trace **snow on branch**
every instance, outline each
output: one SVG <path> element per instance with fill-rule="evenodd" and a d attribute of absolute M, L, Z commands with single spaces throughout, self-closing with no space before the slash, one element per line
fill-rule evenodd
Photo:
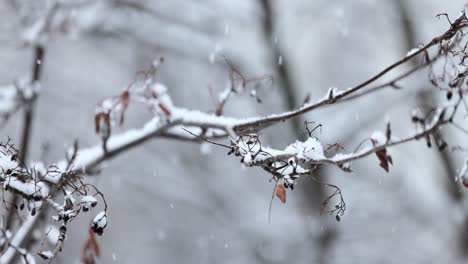
<path fill-rule="evenodd" d="M 327 155 L 331 147 L 324 149 L 323 145 L 317 138 L 312 136 L 312 132 L 307 128 L 309 132 L 309 137 L 304 141 L 297 141 L 291 144 L 282 150 L 272 148 L 263 145 L 257 134 L 251 134 L 231 139 L 231 145 L 225 145 L 205 139 L 204 140 L 210 143 L 222 146 L 229 150 L 227 154 L 239 157 L 242 164 L 249 167 L 259 167 L 271 174 L 276 182 L 281 182 L 284 187 L 293 190 L 298 179 L 302 176 L 313 177 L 312 173 L 319 165 L 334 165 L 346 172 L 351 172 L 351 162 L 364 158 L 375 153 L 380 161 L 380 166 L 388 172 L 388 164 L 393 163 L 391 158 L 387 153 L 387 148 L 399 145 L 415 140 L 432 136 L 436 137 L 438 131 L 442 125 L 448 124 L 455 114 L 455 108 L 461 103 L 461 99 L 455 104 L 449 104 L 434 111 L 430 119 L 424 122 L 422 128 L 412 134 L 402 138 L 391 138 L 391 132 L 390 125 L 387 126 L 387 130 L 385 134 L 379 131 L 374 132 L 369 139 L 372 144 L 350 153 L 343 153 L 339 152 L 333 155 Z M 345 209 L 340 207 L 337 211 L 337 221 L 343 214 Z M 339 193 L 342 201 L 341 191 L 335 185 L 336 190 L 333 196 Z M 285 203 L 285 193 L 278 197 Z M 285 191 L 277 188 L 277 193 Z M 335 186 L 327 183 L 321 183 L 328 186 Z M 189 131 L 187 131 L 194 136 L 199 136 Z M 338 203 L 344 206 L 344 202 Z"/>
<path fill-rule="evenodd" d="M 97 165 L 102 161 L 154 137 L 165 137 L 183 140 L 205 140 L 229 136 L 231 139 L 230 152 L 241 157 L 241 162 L 248 166 L 259 166 L 289 184 L 302 174 L 310 174 L 310 169 L 322 164 L 331 164 L 349 172 L 351 162 L 375 153 L 381 165 L 387 172 L 392 162 L 391 156 L 386 153 L 386 148 L 422 138 L 429 140 L 432 136 L 438 145 L 442 146 L 446 144 L 438 132 L 439 127 L 452 122 L 459 105 L 464 103 L 463 95 L 465 90 L 460 85 L 459 90 L 460 95 L 456 102 L 434 109 L 431 115 L 432 119 L 425 118 L 416 120 L 412 117 L 414 122 L 421 126 L 419 131 L 402 139 L 388 138 L 384 143 L 377 132 L 369 138 L 372 145 L 351 153 L 338 153 L 333 156 L 327 156 L 320 142 L 315 137 L 310 137 L 305 141 L 297 141 L 283 150 L 278 150 L 263 146 L 258 137 L 258 131 L 276 123 L 287 120 L 324 106 L 337 103 L 385 87 L 396 87 L 396 82 L 423 68 L 418 67 L 383 84 L 368 89 L 368 86 L 411 59 L 422 54 L 426 61 L 424 65 L 433 65 L 439 58 L 449 56 L 464 61 L 465 49 L 455 52 L 456 48 L 461 46 L 461 30 L 468 24 L 464 12 L 450 27 L 446 32 L 386 68 L 374 76 L 358 85 L 344 90 L 330 89 L 324 97 L 313 103 L 307 103 L 292 111 L 265 116 L 241 119 L 223 116 L 222 108 L 232 92 L 240 93 L 242 89 L 237 89 L 235 83 L 246 83 L 247 81 L 234 66 L 230 65 L 232 86 L 220 94 L 220 104 L 214 113 L 203 112 L 176 106 L 172 103 L 168 89 L 162 84 L 156 81 L 155 75 L 162 60 L 156 61 L 148 70 L 139 73 L 143 78 L 136 80 L 118 96 L 107 98 L 100 103 L 96 113 L 96 132 L 101 135 L 103 145 L 82 150 L 79 154 L 75 166 L 86 171 Z M 124 121 L 124 116 L 130 102 L 145 103 L 154 116 L 141 130 L 131 130 L 122 134 L 113 136 L 111 132 L 113 126 L 122 125 Z M 430 59 L 427 50 L 438 45 L 439 51 L 437 55 Z M 188 137 L 180 128 L 187 128 L 194 137 Z M 234 79 L 233 73 L 240 77 L 240 81 Z M 60 179 L 46 179 L 56 182 Z M 388 125 L 387 134 L 391 131 Z"/>
<path fill-rule="evenodd" d="M 338 186 L 315 179 L 312 173 L 317 167 L 325 165 L 335 166 L 347 172 L 351 172 L 351 163 L 371 155 L 375 154 L 381 167 L 388 172 L 394 161 L 386 150 L 391 147 L 423 139 L 430 148 L 434 143 L 441 151 L 447 146 L 439 131 L 442 126 L 449 125 L 461 128 L 455 121 L 458 113 L 465 109 L 464 114 L 468 113 L 465 97 L 468 92 L 466 81 L 468 71 L 465 62 L 468 52 L 463 30 L 468 26 L 468 18 L 462 13 L 450 26 L 448 30 L 425 45 L 411 51 L 404 57 L 358 85 L 342 90 L 331 88 L 325 95 L 314 102 L 309 102 L 291 111 L 259 117 L 239 118 L 225 116 L 223 109 L 232 94 L 248 94 L 260 102 L 255 86 L 249 87 L 253 82 L 269 78 L 246 78 L 230 63 L 230 77 L 231 85 L 220 94 L 217 108 L 212 112 L 204 112 L 175 105 L 170 96 L 170 89 L 155 78 L 163 59 L 156 60 L 147 70 L 138 72 L 133 83 L 127 86 L 120 94 L 103 99 L 97 106 L 94 118 L 96 132 L 102 141 L 91 147 L 79 149 L 77 142 L 64 159 L 48 167 L 41 163 L 23 164 L 21 155 L 9 141 L 0 145 L 0 189 L 20 197 L 19 204 L 10 205 L 16 210 L 23 211 L 28 215 L 14 235 L 10 230 L 4 230 L 3 240 L 8 249 L 0 256 L 0 263 L 10 262 L 16 253 L 22 254 L 21 243 L 29 236 L 45 206 L 55 209 L 52 225 L 58 225 L 58 237 L 51 249 L 41 249 L 38 255 L 49 262 L 60 252 L 66 239 L 68 224 L 79 215 L 90 211 L 99 205 L 102 209 L 95 216 L 90 228 L 94 233 L 101 235 L 109 221 L 106 202 L 103 195 L 96 186 L 84 182 L 83 175 L 97 172 L 101 163 L 154 138 L 169 138 L 186 141 L 205 141 L 226 148 L 227 152 L 239 158 L 241 163 L 248 167 L 259 167 L 271 175 L 275 185 L 274 194 L 285 204 L 287 189 L 293 190 L 299 178 L 306 176 L 334 190 L 322 204 L 322 212 L 334 214 L 338 222 L 343 216 L 346 206 L 341 190 Z M 354 99 L 384 88 L 397 88 L 397 82 L 426 67 L 430 67 L 430 82 L 444 94 L 445 101 L 429 109 L 417 110 L 409 117 L 417 127 L 414 132 L 402 138 L 395 138 L 389 122 L 385 132 L 375 132 L 352 152 L 344 152 L 338 143 L 324 146 L 314 134 L 321 125 L 309 130 L 310 123 L 305 123 L 308 136 L 304 141 L 297 140 L 283 149 L 264 146 L 258 132 L 272 125 L 297 117 L 319 108 Z M 145 105 L 153 116 L 139 129 L 128 129 L 116 135 L 115 128 L 124 125 L 129 105 L 136 103 Z M 414 68 L 385 83 L 370 87 L 374 83 L 416 56 L 423 57 L 425 64 Z M 32 43 L 42 42 L 40 35 L 50 31 L 54 23 L 38 20 L 31 38 Z M 49 8 L 45 17 L 54 17 L 62 7 L 57 2 Z M 432 66 L 442 58 L 448 59 L 441 72 Z M 12 102 L 16 95 L 12 90 L 6 90 L 5 98 Z M 427 50 L 437 46 L 437 55 L 430 58 Z M 229 144 L 222 144 L 213 140 L 229 137 Z M 466 168 L 460 176 L 466 178 Z M 327 206 L 336 200 L 334 206 Z"/>
<path fill-rule="evenodd" d="M 107 205 L 104 196 L 95 186 L 82 182 L 82 172 L 71 169 L 71 165 L 76 157 L 77 145 L 75 145 L 74 153 L 67 166 L 61 169 L 54 164 L 46 168 L 41 162 L 34 162 L 27 166 L 22 162 L 20 154 L 13 144 L 9 141 L 5 143 L 0 143 L 0 190 L 8 192 L 19 197 L 14 204 L 9 205 L 12 210 L 16 210 L 27 217 L 21 227 L 16 233 L 10 241 L 6 251 L 0 258 L 0 263 L 9 263 L 17 251 L 19 246 L 24 239 L 30 235 L 30 230 L 34 225 L 37 220 L 38 214 L 48 205 L 56 211 L 56 215 L 53 218 L 53 224 L 60 223 L 60 234 L 55 246 L 51 254 L 39 252 L 40 257 L 50 260 L 58 254 L 61 250 L 66 236 L 67 224 L 80 214 L 88 212 L 99 204 L 97 197 L 103 203 L 103 211 L 98 216 L 92 226 L 94 231 L 98 234 L 102 234 L 106 225 L 101 222 L 106 217 Z M 60 182 L 53 184 L 49 181 L 46 181 L 47 178 L 63 178 Z"/>

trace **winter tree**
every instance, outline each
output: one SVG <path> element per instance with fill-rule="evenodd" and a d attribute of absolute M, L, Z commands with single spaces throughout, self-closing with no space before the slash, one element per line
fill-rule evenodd
<path fill-rule="evenodd" d="M 96 0 L 6 0 L 0 4 L 2 15 L 0 113 L 3 136 L 0 140 L 0 187 L 2 191 L 0 263 L 90 263 L 191 262 L 276 263 L 290 261 L 295 263 L 404 262 L 464 262 L 468 243 L 463 188 L 468 186 L 467 114 L 468 70 L 468 21 L 463 2 L 443 3 L 436 1 L 358 1 L 355 5 L 342 1 L 206 1 Z"/>

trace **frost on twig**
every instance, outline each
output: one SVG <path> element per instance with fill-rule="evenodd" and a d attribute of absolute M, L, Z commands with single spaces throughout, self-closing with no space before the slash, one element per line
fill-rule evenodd
<path fill-rule="evenodd" d="M 272 175 L 275 182 L 275 189 L 274 193 L 282 203 L 286 203 L 286 189 L 293 191 L 298 179 L 302 176 L 313 177 L 312 172 L 320 163 L 316 161 L 327 159 L 322 144 L 317 138 L 312 136 L 312 130 L 309 129 L 306 122 L 306 126 L 309 136 L 305 141 L 297 141 L 287 147 L 283 150 L 279 150 L 264 146 L 261 142 L 258 135 L 254 134 L 250 134 L 245 136 L 240 136 L 236 139 L 231 141 L 231 145 L 225 145 L 205 139 L 207 142 L 224 147 L 229 149 L 228 155 L 233 155 L 240 158 L 240 162 L 246 166 L 252 167 L 256 166 L 260 167 Z M 326 212 L 331 214 L 335 214 L 338 221 L 343 214 L 346 208 L 341 191 L 337 186 L 315 180 L 319 183 L 336 189 L 324 202 L 322 208 L 322 212 Z M 342 199 L 335 207 L 335 209 L 325 209 L 334 196 L 338 196 Z M 194 135 L 192 132 L 188 131 L 190 134 Z"/>
<path fill-rule="evenodd" d="M 204 141 L 225 147 L 228 153 L 235 155 L 246 167 L 259 167 L 271 175 L 275 185 L 274 194 L 285 204 L 287 192 L 294 189 L 301 177 L 309 177 L 333 190 L 322 203 L 322 213 L 334 214 L 339 222 L 347 208 L 341 190 L 338 186 L 315 179 L 312 174 L 318 166 L 334 166 L 346 172 L 351 172 L 352 163 L 371 155 L 376 155 L 381 167 L 387 172 L 394 161 L 387 149 L 412 141 L 425 140 L 430 148 L 434 142 L 441 152 L 447 144 L 440 134 L 440 127 L 451 124 L 463 132 L 463 127 L 457 124 L 457 113 L 468 111 L 465 100 L 468 89 L 466 82 L 468 74 L 465 63 L 468 53 L 463 31 L 468 25 L 468 20 L 463 12 L 459 17 L 452 22 L 447 30 L 368 79 L 347 89 L 332 88 L 324 95 L 314 100 L 309 100 L 300 107 L 286 112 L 275 113 L 265 116 L 245 118 L 236 118 L 223 115 L 223 108 L 232 93 L 248 93 L 259 102 L 257 82 L 262 81 L 256 78 L 247 78 L 232 66 L 229 78 L 231 86 L 219 95 L 218 106 L 214 113 L 189 109 L 174 104 L 170 96 L 170 88 L 158 81 L 156 73 L 162 60 L 156 60 L 148 70 L 138 72 L 134 81 L 115 96 L 106 98 L 97 105 L 95 116 L 95 130 L 101 139 L 100 144 L 79 150 L 76 145 L 66 159 L 48 167 L 39 162 L 31 165 L 22 164 L 18 151 L 8 142 L 0 146 L 0 188 L 22 198 L 19 204 L 13 205 L 20 211 L 26 210 L 29 215 L 14 234 L 9 230 L 5 230 L 4 242 L 8 250 L 0 256 L 0 262 L 9 262 L 16 251 L 22 254 L 22 250 L 18 246 L 31 231 L 45 205 L 55 210 L 51 225 L 57 225 L 58 233 L 53 249 L 43 248 L 38 255 L 49 261 L 60 252 L 66 239 L 68 224 L 81 214 L 88 212 L 99 206 L 104 208 L 96 214 L 90 228 L 95 233 L 102 234 L 109 221 L 106 203 L 102 193 L 94 186 L 83 182 L 83 173 L 91 173 L 100 163 L 156 137 L 198 142 Z M 314 134 L 322 125 L 310 130 L 306 125 L 308 137 L 304 140 L 297 140 L 280 149 L 263 145 L 259 132 L 268 127 L 326 106 L 335 105 L 388 88 L 398 91 L 401 86 L 396 83 L 426 67 L 430 68 L 430 80 L 434 87 L 442 92 L 444 100 L 437 105 L 428 107 L 422 111 L 416 111 L 410 118 L 415 125 L 414 131 L 401 138 L 396 137 L 388 124 L 385 132 L 376 132 L 368 135 L 354 151 L 348 153 L 338 142 L 325 146 Z M 49 1 L 53 4 L 37 16 L 25 38 L 32 43 L 40 43 L 53 31 L 61 13 L 67 5 L 62 2 Z M 115 133 L 115 127 L 125 125 L 126 113 L 133 103 L 144 104 L 153 116 L 142 128 L 129 129 L 119 134 Z M 408 61 L 419 56 L 424 56 L 425 63 L 381 84 L 370 86 Z M 446 60 L 441 72 L 433 65 Z M 428 51 L 431 47 L 437 49 L 436 55 L 431 58 Z M 214 139 L 229 138 L 228 144 L 219 143 Z M 5 97 L 11 102 L 15 96 L 6 92 Z M 466 168 L 460 177 L 465 180 Z"/>
<path fill-rule="evenodd" d="M 276 183 L 275 194 L 284 204 L 286 200 L 286 188 L 293 190 L 298 179 L 302 176 L 312 176 L 313 170 L 322 165 L 333 165 L 347 172 L 351 171 L 350 165 L 352 161 L 358 160 L 375 153 L 380 161 L 380 165 L 385 171 L 389 172 L 389 165 L 393 163 L 393 158 L 387 153 L 387 148 L 424 138 L 438 135 L 440 127 L 451 122 L 461 101 L 454 103 L 448 103 L 434 110 L 432 114 L 421 123 L 422 128 L 403 138 L 392 137 L 391 124 L 387 124 L 386 132 L 375 131 L 370 137 L 370 144 L 363 146 L 359 145 L 354 152 L 348 153 L 340 152 L 339 146 L 336 153 L 330 157 L 327 153 L 329 149 L 324 150 L 322 143 L 313 134 L 314 129 L 310 130 L 306 121 L 306 127 L 309 137 L 304 141 L 296 141 L 282 150 L 263 145 L 258 134 L 253 133 L 241 136 L 231 140 L 230 145 L 226 145 L 205 139 L 207 142 L 230 149 L 227 154 L 239 157 L 241 163 L 249 167 L 259 167 L 271 174 Z M 319 183 L 336 190 L 323 202 L 322 210 L 335 215 L 339 222 L 346 208 L 340 188 L 335 185 L 315 180 Z M 332 210 L 325 209 L 331 199 L 336 196 L 340 196 L 340 200 Z M 338 146 L 334 144 L 329 146 Z M 281 186 L 277 187 L 279 182 Z"/>
<path fill-rule="evenodd" d="M 54 248 L 50 251 L 45 249 L 38 254 L 43 258 L 49 260 L 58 254 L 62 249 L 67 233 L 67 224 L 81 213 L 86 213 L 99 204 L 97 197 L 103 202 L 104 212 L 107 210 L 107 205 L 103 195 L 94 185 L 84 183 L 81 178 L 81 172 L 72 169 L 73 165 L 67 166 L 67 170 L 62 170 L 54 165 L 46 168 L 41 162 L 33 162 L 30 166 L 26 166 L 22 161 L 19 152 L 12 143 L 9 141 L 5 143 L 0 143 L 0 184 L 2 192 L 9 192 L 18 197 L 15 204 L 9 205 L 20 214 L 24 214 L 24 210 L 28 212 L 25 216 L 32 219 L 43 210 L 45 206 L 49 206 L 55 210 L 56 214 L 52 218 L 52 224 L 59 224 L 59 235 Z M 58 182 L 54 184 L 46 180 L 48 178 L 61 178 Z M 101 235 L 105 225 L 95 231 Z M 19 245 L 10 244 L 7 248 L 13 249 Z M 26 236 L 27 232 L 16 234 Z M 0 262 L 4 260 L 3 257 L 8 255 L 2 255 Z M 15 236 L 19 242 L 21 239 Z M 68 161 L 73 162 L 73 158 Z M 61 193 L 64 195 L 56 195 Z"/>

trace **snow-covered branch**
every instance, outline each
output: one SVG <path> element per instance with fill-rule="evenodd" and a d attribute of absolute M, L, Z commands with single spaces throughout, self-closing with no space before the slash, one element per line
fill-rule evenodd
<path fill-rule="evenodd" d="M 31 229 L 45 206 L 51 205 L 51 208 L 55 209 L 57 214 L 54 218 L 54 222 L 62 222 L 60 229 L 62 235 L 57 242 L 54 252 L 54 256 L 62 247 L 66 232 L 66 225 L 81 213 L 87 212 L 98 205 L 97 197 L 102 200 L 105 214 L 107 207 L 104 196 L 95 186 L 84 183 L 80 180 L 81 175 L 80 171 L 72 170 L 70 165 L 62 169 L 54 165 L 47 168 L 40 162 L 35 162 L 27 166 L 21 160 L 18 150 L 9 142 L 4 144 L 0 144 L 0 182 L 2 191 L 6 191 L 11 193 L 17 197 L 11 207 L 12 211 L 16 210 L 21 214 L 25 215 L 26 219 L 10 241 L 5 252 L 0 258 L 0 263 L 9 263 L 11 259 L 24 240 L 31 235 Z M 52 184 L 44 179 L 63 177 L 62 181 Z M 104 226 L 95 227 L 95 232 L 102 234 Z M 62 197 L 57 194 L 63 193 Z M 72 163 L 73 159 L 68 161 Z"/>
<path fill-rule="evenodd" d="M 94 146 L 80 149 L 76 142 L 65 158 L 47 167 L 41 162 L 26 164 L 20 152 L 9 142 L 0 145 L 0 189 L 17 197 L 11 208 L 27 216 L 13 236 L 10 229 L 4 232 L 5 250 L 0 257 L 0 263 L 9 263 L 31 233 L 46 206 L 54 210 L 53 222 L 48 224 L 59 226 L 58 237 L 51 249 L 39 251 L 39 256 L 50 262 L 62 250 L 67 233 L 68 224 L 79 215 L 99 206 L 103 209 L 96 214 L 90 228 L 98 235 L 102 234 L 108 222 L 107 205 L 103 195 L 96 186 L 86 183 L 83 177 L 87 174 L 96 173 L 103 162 L 156 138 L 167 138 L 184 141 L 205 141 L 224 147 L 247 167 L 260 167 L 271 175 L 275 183 L 275 193 L 282 202 L 286 202 L 286 189 L 292 190 L 301 176 L 313 177 L 312 173 L 318 166 L 327 165 L 335 166 L 347 172 L 351 171 L 351 163 L 375 153 L 382 168 L 388 172 L 393 160 L 386 149 L 424 138 L 429 148 L 433 142 L 442 150 L 447 144 L 438 132 L 441 127 L 448 124 L 456 125 L 455 117 L 461 108 L 468 112 L 465 100 L 468 89 L 466 82 L 468 71 L 464 61 L 468 56 L 467 45 L 463 44 L 463 30 L 468 24 L 467 18 L 463 12 L 450 26 L 448 30 L 421 47 L 411 51 L 404 57 L 358 85 L 342 90 L 331 88 L 323 97 L 286 112 L 257 117 L 237 118 L 224 115 L 224 107 L 232 96 L 247 93 L 261 102 L 255 89 L 247 89 L 248 85 L 263 78 L 245 78 L 234 66 L 230 65 L 230 76 L 231 85 L 220 93 L 216 109 L 212 112 L 193 110 L 174 104 L 170 95 L 170 89 L 155 79 L 162 60 L 155 60 L 147 71 L 139 72 L 134 82 L 127 86 L 120 94 L 103 99 L 97 106 L 94 117 L 95 129 L 101 140 Z M 431 67 L 431 83 L 446 94 L 446 102 L 440 103 L 428 111 L 415 111 L 410 118 L 416 126 L 415 132 L 401 138 L 394 137 L 389 123 L 385 132 L 375 132 L 353 151 L 349 153 L 342 152 L 339 144 L 324 145 L 314 134 L 314 130 L 305 125 L 309 136 L 303 141 L 299 140 L 282 149 L 264 146 L 258 132 L 268 127 L 326 106 L 356 99 L 386 87 L 397 87 L 395 83 L 426 67 Z M 25 38 L 34 45 L 40 45 L 53 30 L 57 16 L 64 6 L 60 1 L 53 5 L 33 23 Z M 124 126 L 129 104 L 144 104 L 153 116 L 140 128 L 133 128 L 115 134 L 115 127 Z M 332 184 L 314 180 L 336 190 L 324 202 L 323 211 L 335 214 L 338 221 L 346 208 L 340 188 Z M 382 79 L 390 72 L 417 57 L 423 57 L 425 63 L 374 87 L 369 86 Z M 0 113 L 13 111 L 17 108 L 18 88 L 9 87 L 0 94 L 0 100 L 5 101 Z M 449 71 L 444 68 L 441 74 L 432 67 L 441 58 L 450 58 L 454 63 L 443 67 L 454 67 Z M 341 198 L 334 208 L 326 211 L 325 206 L 337 195 Z M 437 54 L 430 59 L 428 50 L 437 46 Z M 229 138 L 229 144 L 220 143 L 214 140 Z M 463 177 L 467 174 L 464 168 Z"/>

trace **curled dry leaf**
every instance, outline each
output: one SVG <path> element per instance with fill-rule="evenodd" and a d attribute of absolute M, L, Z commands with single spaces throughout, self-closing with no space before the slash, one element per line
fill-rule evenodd
<path fill-rule="evenodd" d="M 286 203 L 286 191 L 283 185 L 284 184 L 278 184 L 276 187 L 275 193 L 276 195 L 283 204 Z"/>
<path fill-rule="evenodd" d="M 100 130 L 100 120 L 102 116 L 102 113 L 99 113 L 95 115 L 95 130 L 96 134 L 98 134 Z"/>
<path fill-rule="evenodd" d="M 121 127 L 124 121 L 124 115 L 126 110 L 127 110 L 129 102 L 130 94 L 128 90 L 125 90 L 121 95 L 121 99 L 122 109 L 120 117 L 120 121 L 119 123 Z"/>
<path fill-rule="evenodd" d="M 82 264 L 93 264 L 98 263 L 97 260 L 100 255 L 100 249 L 93 230 L 89 228 L 89 238 L 86 242 L 83 248 L 82 256 L 81 261 Z"/>
<path fill-rule="evenodd" d="M 424 58 L 424 63 L 429 64 L 431 63 L 431 60 L 429 54 L 427 50 L 424 50 L 423 54 Z"/>
<path fill-rule="evenodd" d="M 387 123 L 386 132 L 386 139 L 387 143 L 390 142 L 391 138 L 391 128 L 390 123 Z"/>
<path fill-rule="evenodd" d="M 387 148 L 383 148 L 375 152 L 376 155 L 380 162 L 380 166 L 387 172 L 389 172 L 389 164 L 393 164 L 392 158 L 391 156 L 387 154 Z M 372 137 L 371 141 L 374 146 L 378 146 L 380 144 L 384 144 L 389 142 L 391 138 L 391 129 L 389 123 L 387 125 L 386 133 L 385 135 L 377 133 L 375 133 Z"/>
<path fill-rule="evenodd" d="M 111 125 L 110 115 L 107 113 L 100 112 L 102 113 L 97 113 L 95 116 L 95 129 L 97 134 L 104 132 L 104 134 L 110 133 L 110 129 Z M 104 125 L 104 127 L 101 126 Z"/>
<path fill-rule="evenodd" d="M 385 149 L 384 149 L 377 151 L 376 154 L 380 162 L 379 166 L 380 165 L 386 172 L 389 172 L 389 164 L 393 164 L 391 156 L 387 154 L 387 150 Z"/>

